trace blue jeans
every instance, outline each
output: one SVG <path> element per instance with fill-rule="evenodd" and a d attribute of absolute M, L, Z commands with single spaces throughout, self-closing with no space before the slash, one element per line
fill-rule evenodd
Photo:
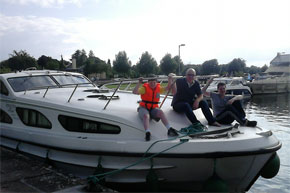
<path fill-rule="evenodd" d="M 196 117 L 194 113 L 192 108 L 193 104 L 190 104 L 186 102 L 176 102 L 173 106 L 174 111 L 181 113 L 185 113 L 185 114 L 192 124 L 199 122 Z M 203 101 L 200 101 L 198 109 L 199 108 L 201 108 L 203 113 L 209 124 L 211 124 L 215 122 L 216 121 L 211 112 L 209 108 L 208 104 L 205 100 L 201 100 Z"/>
<path fill-rule="evenodd" d="M 217 121 L 222 124 L 230 124 L 235 120 L 238 122 L 242 125 L 244 125 L 246 121 L 245 115 L 246 117 L 246 115 L 244 111 L 242 106 L 241 101 L 233 101 L 235 102 L 231 105 L 226 105 L 225 110 L 220 113 L 216 116 Z"/>

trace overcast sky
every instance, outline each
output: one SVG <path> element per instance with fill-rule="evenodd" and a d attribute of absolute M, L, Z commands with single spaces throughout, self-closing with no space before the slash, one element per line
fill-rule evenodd
<path fill-rule="evenodd" d="M 71 59 L 71 55 L 78 49 L 84 49 L 88 53 L 91 49 L 96 56 L 103 60 L 114 60 L 119 51 L 126 51 L 127 55 L 134 65 L 146 50 L 159 62 L 165 54 L 170 53 L 173 57 L 178 55 L 178 45 L 186 44 L 180 48 L 181 58 L 185 64 L 202 64 L 205 60 L 217 59 L 220 64 L 227 64 L 235 58 L 243 58 L 248 66 L 254 65 L 260 67 L 266 64 L 268 65 L 278 52 L 290 53 L 290 0 L 0 0 L 0 61 L 7 59 L 13 51 L 25 50 L 37 60 L 42 54 L 60 60 L 62 54 L 65 60 Z"/>

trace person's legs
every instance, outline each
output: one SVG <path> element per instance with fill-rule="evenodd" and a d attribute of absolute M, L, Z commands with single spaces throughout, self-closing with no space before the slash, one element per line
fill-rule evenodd
<path fill-rule="evenodd" d="M 222 112 L 216 116 L 216 119 L 219 123 L 224 124 L 231 124 L 235 119 L 236 121 L 236 117 L 235 114 L 234 114 L 230 111 L 224 111 Z"/>
<path fill-rule="evenodd" d="M 169 123 L 163 111 L 159 109 L 155 108 L 157 109 L 152 109 L 150 113 L 151 117 L 151 118 L 156 119 L 156 118 L 161 119 L 161 120 L 164 125 L 168 130 L 168 135 L 171 136 L 176 136 L 178 135 L 175 129 L 172 128 Z"/>
<path fill-rule="evenodd" d="M 145 131 L 148 131 L 149 129 L 149 118 L 150 120 L 149 112 L 146 108 L 140 107 L 138 111 L 139 116 L 143 122 L 143 124 Z"/>
<path fill-rule="evenodd" d="M 152 109 L 150 113 L 151 117 L 151 118 L 156 119 L 154 118 L 161 119 L 162 122 L 167 129 L 171 128 L 170 127 L 169 123 L 163 111 L 159 109 L 155 108 L 157 109 Z"/>
<path fill-rule="evenodd" d="M 255 127 L 257 125 L 257 121 L 251 121 L 246 119 L 246 115 L 244 109 L 243 109 L 241 101 L 236 101 L 231 105 L 239 112 L 239 116 L 242 120 L 243 122 L 243 125 L 251 127 Z"/>
<path fill-rule="evenodd" d="M 209 108 L 208 103 L 204 100 L 203 100 L 199 102 L 199 108 L 201 108 L 203 113 L 209 124 L 210 125 L 215 124 L 216 122 L 215 118 L 213 117 L 212 113 Z"/>
<path fill-rule="evenodd" d="M 179 102 L 173 105 L 173 109 L 177 112 L 181 113 L 185 113 L 187 117 L 190 121 L 193 124 L 199 122 L 196 118 L 196 116 L 194 115 L 192 107 L 191 108 L 190 104 L 183 102 Z"/>
<path fill-rule="evenodd" d="M 229 114 L 229 116 L 230 116 L 240 123 L 240 124 L 244 125 L 246 122 L 245 113 L 241 105 L 240 101 L 236 101 L 231 105 L 226 105 L 226 107 L 225 111 L 232 112 L 227 114 Z"/>
<path fill-rule="evenodd" d="M 149 121 L 150 119 L 149 112 L 146 108 L 140 107 L 138 110 L 139 117 L 140 117 L 143 122 L 143 125 L 146 133 L 145 136 L 145 140 L 148 141 L 150 140 L 150 136 L 151 136 L 149 128 Z"/>

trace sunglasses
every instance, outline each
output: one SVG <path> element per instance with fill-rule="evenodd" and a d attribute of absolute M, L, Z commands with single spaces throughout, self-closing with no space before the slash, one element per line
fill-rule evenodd
<path fill-rule="evenodd" d="M 192 77 L 196 75 L 192 74 L 187 74 L 187 76 L 188 76 Z"/>

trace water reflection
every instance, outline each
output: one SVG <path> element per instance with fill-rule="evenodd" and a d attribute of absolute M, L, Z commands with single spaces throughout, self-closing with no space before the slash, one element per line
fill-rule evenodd
<path fill-rule="evenodd" d="M 290 179 L 290 166 L 289 162 L 290 158 L 290 117 L 289 119 L 290 111 L 290 94 L 272 94 L 270 95 L 261 95 L 253 96 L 251 100 L 246 104 L 246 109 L 247 117 L 254 120 L 258 120 L 258 126 L 268 129 L 271 129 L 276 137 L 282 142 L 282 148 L 278 152 L 280 159 L 280 169 L 278 175 L 271 179 L 266 179 L 259 177 L 248 193 L 262 192 L 267 193 L 277 193 L 275 192 L 287 193 L 290 191 L 290 187 L 289 183 Z"/>
<path fill-rule="evenodd" d="M 247 105 L 247 108 L 248 114 L 254 114 L 259 117 L 263 117 L 267 119 L 267 121 L 276 123 L 277 124 L 282 126 L 289 127 L 289 120 L 290 110 L 289 112 L 290 106 L 289 108 L 290 100 L 290 94 L 274 94 L 272 95 L 254 95 Z"/>

